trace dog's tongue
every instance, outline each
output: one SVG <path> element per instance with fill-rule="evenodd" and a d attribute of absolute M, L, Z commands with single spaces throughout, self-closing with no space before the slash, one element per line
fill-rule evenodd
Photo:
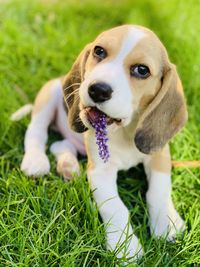
<path fill-rule="evenodd" d="M 101 120 L 102 116 L 104 116 L 104 112 L 103 114 L 101 111 L 94 107 L 90 107 L 92 108 L 88 108 L 87 111 L 87 115 L 88 119 L 92 125 L 92 126 L 97 123 Z"/>

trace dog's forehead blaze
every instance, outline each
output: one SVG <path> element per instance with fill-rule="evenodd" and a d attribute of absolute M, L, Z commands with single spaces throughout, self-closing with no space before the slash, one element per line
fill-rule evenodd
<path fill-rule="evenodd" d="M 128 65 L 132 61 L 137 64 L 138 63 L 146 65 L 149 67 L 151 75 L 148 79 L 140 80 L 133 80 L 131 83 L 131 88 L 134 89 L 134 94 L 140 95 L 138 106 L 139 110 L 144 110 L 149 104 L 158 92 L 161 86 L 161 78 L 164 64 L 164 60 L 162 54 L 162 46 L 159 40 L 150 34 L 145 37 L 145 39 L 139 42 L 126 60 Z"/>
<path fill-rule="evenodd" d="M 123 27 L 123 26 L 121 27 L 117 27 L 106 31 L 102 33 L 98 36 L 94 42 L 95 45 L 97 45 L 101 46 L 105 48 L 109 54 L 112 54 L 112 57 L 117 55 L 119 52 L 126 37 L 128 33 L 128 27 Z M 111 57 L 110 58 L 111 60 Z"/>
<path fill-rule="evenodd" d="M 139 60 L 157 59 L 160 57 L 159 48 L 163 46 L 157 36 L 150 30 L 144 27 L 136 25 L 122 25 L 124 26 L 119 26 L 103 32 L 97 36 L 97 37 L 90 45 L 90 53 L 94 48 L 96 46 L 101 46 L 107 50 L 108 56 L 102 63 L 107 63 L 110 61 L 114 61 L 117 57 L 119 63 L 126 65 L 131 64 L 131 61 Z M 97 65 L 94 61 L 91 52 L 89 56 L 85 66 L 85 71 L 90 71 Z M 85 51 L 88 52 L 88 50 Z"/>
<path fill-rule="evenodd" d="M 134 98 L 138 100 L 138 106 L 139 110 L 143 110 L 152 100 L 157 93 L 161 85 L 160 79 L 162 75 L 162 71 L 164 63 L 163 51 L 162 44 L 155 34 L 150 31 L 145 31 L 144 29 L 145 34 L 143 38 L 139 38 L 124 60 L 125 71 L 128 77 L 130 76 L 129 67 L 136 64 L 143 64 L 149 67 L 151 74 L 150 78 L 142 80 L 132 79 L 128 79 L 131 88 L 134 94 Z"/>
<path fill-rule="evenodd" d="M 132 49 L 127 55 L 124 61 L 125 65 L 143 64 L 148 66 L 151 72 L 151 74 L 155 75 L 162 70 L 161 69 L 161 68 L 163 64 L 163 60 L 162 45 L 158 38 L 151 34 L 146 34 L 143 38 L 138 40 L 138 41 Z"/>
<path fill-rule="evenodd" d="M 129 65 L 133 63 L 146 63 L 152 65 L 153 71 L 159 68 L 159 66 L 155 66 L 156 63 L 159 64 L 161 60 L 161 56 L 160 49 L 162 45 L 157 36 L 150 30 L 140 26 L 124 25 L 106 31 L 102 33 L 97 37 L 93 43 L 93 46 L 99 45 L 106 49 L 109 56 L 105 61 L 105 63 L 109 61 L 115 60 L 117 57 L 123 65 Z"/>
<path fill-rule="evenodd" d="M 120 26 L 104 32 L 99 35 L 94 42 L 95 45 L 99 45 L 105 48 L 107 51 L 110 57 L 109 56 L 110 61 L 111 59 L 117 57 L 120 53 L 125 59 L 125 57 L 134 47 L 140 39 L 144 37 L 146 33 L 145 32 L 142 27 L 138 27 L 126 25 L 124 26 Z"/>

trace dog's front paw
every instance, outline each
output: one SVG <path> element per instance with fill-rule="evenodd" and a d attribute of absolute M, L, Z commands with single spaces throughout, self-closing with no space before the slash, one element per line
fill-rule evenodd
<path fill-rule="evenodd" d="M 44 175 L 49 173 L 50 169 L 50 164 L 47 155 L 43 152 L 39 150 L 31 150 L 33 151 L 26 152 L 23 158 L 21 165 L 21 169 L 26 175 L 36 177 Z"/>
<path fill-rule="evenodd" d="M 175 209 L 174 207 L 173 209 L 169 215 L 169 223 L 167 236 L 167 240 L 170 241 L 174 241 L 177 235 L 178 234 L 183 233 L 185 231 L 186 227 L 185 223 L 178 213 Z"/>
<path fill-rule="evenodd" d="M 186 227 L 184 222 L 174 207 L 172 201 L 165 210 L 165 208 L 158 214 L 156 219 L 155 214 L 152 218 L 152 214 L 150 214 L 151 220 L 150 224 L 151 232 L 154 235 L 158 237 L 162 237 L 167 238 L 168 241 L 172 241 L 176 238 L 177 234 L 183 233 Z"/>
<path fill-rule="evenodd" d="M 133 234 L 130 236 L 125 237 L 123 233 L 122 235 L 122 232 L 113 232 L 107 234 L 107 249 L 115 252 L 117 258 L 126 258 L 126 260 L 131 262 L 139 259 L 143 254 L 143 249 L 137 237 Z"/>
<path fill-rule="evenodd" d="M 65 152 L 58 156 L 57 168 L 57 172 L 64 177 L 65 180 L 69 180 L 72 178 L 74 173 L 79 174 L 80 174 L 80 169 L 79 164 L 77 159 L 73 154 L 69 152 Z"/>

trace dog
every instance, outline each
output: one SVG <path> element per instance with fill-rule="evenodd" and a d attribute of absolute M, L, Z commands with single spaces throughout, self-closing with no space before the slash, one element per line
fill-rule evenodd
<path fill-rule="evenodd" d="M 50 150 L 55 156 L 57 161 L 57 171 L 66 179 L 70 179 L 75 171 L 79 173 L 78 153 L 88 155 L 88 166 L 87 171 L 88 181 L 101 216 L 106 228 L 106 242 L 108 250 L 115 251 L 118 258 L 125 256 L 135 259 L 143 254 L 142 246 L 134 234 L 129 219 L 129 212 L 119 196 L 116 183 L 118 170 L 126 170 L 139 163 L 143 163 L 148 182 L 148 190 L 146 194 L 146 200 L 149 212 L 149 222 L 151 234 L 158 237 L 165 237 L 169 240 L 173 240 L 177 233 L 185 229 L 185 224 L 174 207 L 171 196 L 171 162 L 168 142 L 184 125 L 187 120 L 187 112 L 182 85 L 174 65 L 170 62 L 165 48 L 157 36 L 150 30 L 144 27 L 135 25 L 124 25 L 113 28 L 102 33 L 92 42 L 85 47 L 76 60 L 68 74 L 63 77 L 49 81 L 41 90 L 36 98 L 32 113 L 32 118 L 25 135 L 25 152 L 20 169 L 30 176 L 38 176 L 50 173 L 50 164 L 44 149 L 48 136 L 47 132 L 50 124 L 61 133 L 64 139 L 51 145 Z M 102 161 L 98 153 L 98 147 L 96 143 L 95 130 L 91 123 L 91 119 L 96 119 L 103 114 L 106 119 L 108 142 L 110 156 L 107 162 Z M 121 245 L 122 249 L 118 249 Z"/>

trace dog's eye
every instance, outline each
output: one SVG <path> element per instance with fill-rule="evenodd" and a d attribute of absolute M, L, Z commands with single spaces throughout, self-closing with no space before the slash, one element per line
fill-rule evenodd
<path fill-rule="evenodd" d="M 100 60 L 102 60 L 106 58 L 107 57 L 107 53 L 105 49 L 99 46 L 95 46 L 94 50 L 93 55 Z"/>
<path fill-rule="evenodd" d="M 148 67 L 144 65 L 138 64 L 136 65 L 134 65 L 130 67 L 130 75 L 135 77 L 139 79 L 145 79 L 149 77 L 150 75 L 150 71 Z"/>

